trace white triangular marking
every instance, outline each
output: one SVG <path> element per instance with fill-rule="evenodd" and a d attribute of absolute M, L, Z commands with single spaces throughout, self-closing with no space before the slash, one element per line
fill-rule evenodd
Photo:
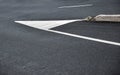
<path fill-rule="evenodd" d="M 48 30 L 49 29 L 63 25 L 69 23 L 77 21 L 81 21 L 79 20 L 54 20 L 50 21 L 15 21 L 15 22 L 23 24 L 36 28 Z"/>
<path fill-rule="evenodd" d="M 74 37 L 87 40 L 91 40 L 92 41 L 104 43 L 113 45 L 120 46 L 120 43 L 118 42 L 109 41 L 95 38 L 85 36 L 73 34 L 59 31 L 53 30 L 49 30 L 52 28 L 63 25 L 69 23 L 77 21 L 83 21 L 83 19 L 80 19 L 76 20 L 63 20 L 49 21 L 14 21 L 17 23 L 23 24 L 28 26 L 43 30 L 51 32 L 65 35 Z"/>

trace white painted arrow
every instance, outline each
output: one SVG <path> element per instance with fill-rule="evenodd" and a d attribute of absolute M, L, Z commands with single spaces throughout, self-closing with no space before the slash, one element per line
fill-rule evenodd
<path fill-rule="evenodd" d="M 104 43 L 113 45 L 120 46 L 120 43 L 118 42 L 109 41 L 95 38 L 85 36 L 73 34 L 59 31 L 53 30 L 50 29 L 56 27 L 63 25 L 73 22 L 78 21 L 82 21 L 85 19 L 78 19 L 76 20 L 59 20 L 45 21 L 16 21 L 14 22 L 18 23 L 32 27 L 46 31 L 47 31 L 51 32 L 65 35 L 74 37 L 87 40 L 91 40 L 92 41 Z"/>

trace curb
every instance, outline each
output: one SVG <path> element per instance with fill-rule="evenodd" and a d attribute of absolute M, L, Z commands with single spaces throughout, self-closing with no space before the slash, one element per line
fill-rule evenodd
<path fill-rule="evenodd" d="M 87 21 L 98 21 L 105 22 L 103 21 L 108 22 L 120 22 L 120 14 L 115 15 L 117 14 L 113 15 L 109 15 L 102 14 L 98 15 L 94 17 L 89 16 L 86 18 L 84 19 Z"/>

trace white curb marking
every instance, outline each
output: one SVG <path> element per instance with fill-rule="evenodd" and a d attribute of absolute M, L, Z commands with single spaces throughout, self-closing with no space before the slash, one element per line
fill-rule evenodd
<path fill-rule="evenodd" d="M 77 19 L 79 20 L 58 20 L 54 21 L 56 20 L 52 21 L 14 21 L 17 23 L 23 24 L 28 26 L 43 30 L 45 31 L 52 32 L 65 35 L 74 37 L 87 40 L 91 40 L 92 41 L 104 43 L 113 45 L 120 46 L 120 43 L 111 41 L 104 40 L 90 37 L 79 35 L 68 33 L 54 30 L 49 30 L 52 28 L 66 24 L 77 21 L 82 21 L 82 19 Z"/>
<path fill-rule="evenodd" d="M 86 7 L 93 6 L 93 4 L 86 4 L 84 5 L 79 5 L 67 6 L 62 6 L 57 8 L 71 8 L 82 7 Z"/>

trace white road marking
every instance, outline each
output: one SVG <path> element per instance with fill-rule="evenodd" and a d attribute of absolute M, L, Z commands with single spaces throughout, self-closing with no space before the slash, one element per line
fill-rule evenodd
<path fill-rule="evenodd" d="M 25 25 L 39 29 L 50 32 L 61 34 L 74 37 L 82 39 L 89 40 L 97 42 L 106 43 L 104 44 L 109 44 L 113 45 L 120 46 L 120 43 L 118 42 L 109 41 L 95 38 L 85 36 L 73 34 L 59 31 L 53 30 L 50 29 L 52 28 L 66 24 L 77 21 L 82 21 L 82 19 L 78 19 L 76 20 L 58 20 L 54 21 L 56 20 L 52 21 L 14 21 L 17 23 L 24 24 Z"/>
<path fill-rule="evenodd" d="M 94 38 L 85 36 L 73 34 L 64 32 L 52 30 L 45 30 L 47 31 L 61 34 L 70 36 L 83 39 L 87 40 L 91 40 L 92 41 L 104 43 L 113 45 L 120 46 L 120 43 L 116 42 L 109 41 L 105 40 L 99 39 Z"/>
<path fill-rule="evenodd" d="M 66 6 L 62 6 L 57 8 L 71 8 L 82 7 L 86 7 L 93 6 L 93 4 L 86 4 L 84 5 L 78 5 Z"/>
<path fill-rule="evenodd" d="M 77 21 L 83 21 L 85 19 L 77 19 L 73 20 L 59 20 L 45 21 L 15 21 L 16 23 L 20 23 L 26 25 L 37 28 L 42 29 L 48 30 L 49 29 L 60 26 L 66 24 Z"/>

